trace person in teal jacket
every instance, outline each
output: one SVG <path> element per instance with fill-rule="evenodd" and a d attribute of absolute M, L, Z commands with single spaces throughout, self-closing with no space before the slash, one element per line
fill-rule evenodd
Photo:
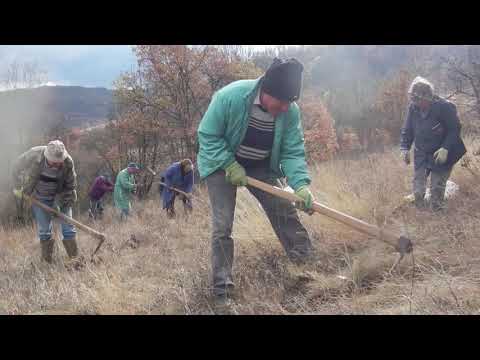
<path fill-rule="evenodd" d="M 140 167 L 135 163 L 132 162 L 124 169 L 119 172 L 117 176 L 115 185 L 114 190 L 114 199 L 115 207 L 120 210 L 120 218 L 123 222 L 129 215 L 131 209 L 131 205 L 130 201 L 131 195 L 136 189 L 134 174 L 138 173 L 140 171 Z"/>
<path fill-rule="evenodd" d="M 288 184 L 303 201 L 296 206 L 310 214 L 314 196 L 309 189 L 310 180 L 305 157 L 304 138 L 299 108 L 295 101 L 299 98 L 302 79 L 303 65 L 294 59 L 283 60 L 275 59 L 272 64 L 263 76 L 258 79 L 236 81 L 217 91 L 213 96 L 210 104 L 199 125 L 198 132 L 198 150 L 197 159 L 200 178 L 206 182 L 212 209 L 213 232 L 212 237 L 212 254 L 213 292 L 217 300 L 226 301 L 234 287 L 232 276 L 232 269 L 234 246 L 231 235 L 233 223 L 237 186 L 245 186 L 259 201 L 266 213 L 273 228 L 288 256 L 293 262 L 302 262 L 311 254 L 312 246 L 308 233 L 300 222 L 296 209 L 290 202 L 278 198 L 247 185 L 247 175 L 273 185 L 278 185 L 278 179 L 286 177 Z"/>

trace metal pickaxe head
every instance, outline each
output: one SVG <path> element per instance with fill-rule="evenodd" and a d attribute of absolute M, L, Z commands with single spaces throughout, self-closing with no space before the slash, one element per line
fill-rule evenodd
<path fill-rule="evenodd" d="M 413 249 L 413 244 L 410 239 L 404 236 L 400 236 L 398 240 L 398 242 L 395 248 L 400 254 L 402 257 L 406 254 L 411 253 Z"/>
<path fill-rule="evenodd" d="M 399 255 L 397 259 L 391 268 L 389 272 L 392 273 L 392 272 L 400 263 L 404 257 L 404 255 L 412 252 L 413 250 L 413 244 L 410 239 L 404 236 L 400 236 L 396 245 L 395 248 L 399 253 Z"/>
<path fill-rule="evenodd" d="M 101 234 L 101 236 L 98 236 L 99 240 L 100 240 L 96 248 L 92 254 L 91 257 L 92 259 L 96 253 L 97 253 L 101 246 L 104 242 L 106 239 L 105 235 Z"/>

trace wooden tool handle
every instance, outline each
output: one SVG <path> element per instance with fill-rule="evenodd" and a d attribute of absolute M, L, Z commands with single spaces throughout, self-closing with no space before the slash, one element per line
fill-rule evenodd
<path fill-rule="evenodd" d="M 314 202 L 312 208 L 314 211 L 336 220 L 363 233 L 377 237 L 378 239 L 395 247 L 396 247 L 400 236 L 388 231 L 367 223 L 354 217 L 328 207 L 317 202 Z M 276 187 L 247 176 L 248 184 L 271 194 L 293 202 L 303 201 L 299 196 Z"/>
<path fill-rule="evenodd" d="M 192 195 L 177 189 L 173 187 L 171 187 L 166 184 L 162 182 L 157 182 L 160 184 L 166 187 L 171 190 L 183 195 L 187 197 L 187 198 L 191 198 L 192 196 Z"/>
<path fill-rule="evenodd" d="M 79 222 L 48 206 L 31 196 L 24 194 L 23 196 L 32 203 L 41 208 L 49 212 L 54 214 L 63 220 L 69 223 L 74 225 L 80 229 L 84 231 L 98 239 L 104 241 L 105 239 L 105 235 Z"/>
<path fill-rule="evenodd" d="M 148 166 L 146 166 L 147 171 L 148 171 L 154 176 L 156 176 L 157 175 L 155 171 Z"/>

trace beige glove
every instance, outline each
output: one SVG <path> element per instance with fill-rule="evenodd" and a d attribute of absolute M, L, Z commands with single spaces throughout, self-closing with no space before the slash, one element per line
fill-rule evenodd
<path fill-rule="evenodd" d="M 410 152 L 407 150 L 401 150 L 401 156 L 402 160 L 406 163 L 405 164 L 409 165 L 410 163 Z"/>
<path fill-rule="evenodd" d="M 435 163 L 440 165 L 445 163 L 448 157 L 448 150 L 442 147 L 435 152 L 433 156 L 434 158 Z"/>
<path fill-rule="evenodd" d="M 13 189 L 13 192 L 14 196 L 21 200 L 23 197 L 23 187 L 19 189 Z"/>

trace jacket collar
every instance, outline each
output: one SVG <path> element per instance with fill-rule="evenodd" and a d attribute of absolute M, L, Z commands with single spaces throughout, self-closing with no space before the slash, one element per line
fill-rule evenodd
<path fill-rule="evenodd" d="M 245 99 L 251 98 L 252 104 L 255 99 L 255 97 L 257 93 L 260 88 L 264 78 L 264 76 L 262 76 L 254 80 L 255 81 L 254 86 L 251 91 L 247 92 L 244 96 Z"/>

